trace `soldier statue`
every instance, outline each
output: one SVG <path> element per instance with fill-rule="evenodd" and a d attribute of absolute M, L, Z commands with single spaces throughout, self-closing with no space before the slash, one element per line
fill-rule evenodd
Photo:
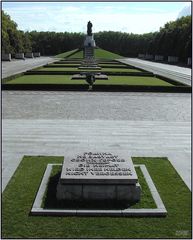
<path fill-rule="evenodd" d="M 87 34 L 88 36 L 92 36 L 92 23 L 89 21 L 87 25 Z"/>

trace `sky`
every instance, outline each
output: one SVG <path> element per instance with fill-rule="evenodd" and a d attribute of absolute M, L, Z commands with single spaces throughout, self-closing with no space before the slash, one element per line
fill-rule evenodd
<path fill-rule="evenodd" d="M 38 31 L 73 32 L 81 32 L 86 33 L 87 27 L 87 23 L 90 19 L 93 25 L 92 32 L 107 31 L 117 31 L 141 34 L 150 32 L 159 31 L 159 28 L 164 26 L 165 22 L 176 20 L 184 12 L 190 12 L 191 4 L 190 2 L 2 2 L 2 9 L 12 17 L 10 18 L 17 23 L 19 29 L 25 31 L 30 31 L 34 30 Z"/>

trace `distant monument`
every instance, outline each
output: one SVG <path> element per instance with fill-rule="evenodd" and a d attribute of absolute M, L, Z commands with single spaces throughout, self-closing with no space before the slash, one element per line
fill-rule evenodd
<path fill-rule="evenodd" d="M 85 38 L 84 43 L 83 54 L 84 58 L 82 62 L 81 66 L 78 67 L 79 70 L 88 70 L 85 72 L 81 72 L 78 74 L 74 74 L 71 79 L 79 80 L 80 79 L 85 79 L 88 84 L 89 84 L 89 89 L 87 90 L 92 90 L 93 85 L 96 79 L 99 80 L 108 80 L 108 79 L 107 75 L 101 74 L 101 72 L 93 72 L 93 70 L 101 70 L 101 68 L 102 67 L 98 66 L 98 63 L 94 56 L 94 50 L 96 47 L 95 41 L 94 38 L 92 31 L 92 23 L 89 21 L 87 24 L 87 34 Z"/>
<path fill-rule="evenodd" d="M 87 25 L 87 34 L 88 36 L 92 36 L 92 23 L 89 21 Z"/>
<path fill-rule="evenodd" d="M 84 51 L 85 55 L 84 56 L 85 58 L 90 57 L 94 57 L 94 47 L 96 47 L 96 46 L 93 34 L 92 33 L 92 26 L 93 26 L 91 22 L 89 21 L 87 24 L 87 33 L 84 43 Z"/>

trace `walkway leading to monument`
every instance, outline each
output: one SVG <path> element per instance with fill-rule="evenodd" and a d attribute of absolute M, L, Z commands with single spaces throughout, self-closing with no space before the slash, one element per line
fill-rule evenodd
<path fill-rule="evenodd" d="M 191 185 L 191 94 L 173 93 L 127 93 L 77 92 L 15 91 L 2 91 L 3 111 L 3 147 L 2 151 L 3 155 L 2 172 L 4 189 L 24 155 L 59 155 L 63 156 L 67 153 L 81 150 L 86 147 L 99 149 L 101 152 L 104 148 L 116 150 L 125 150 L 132 156 L 136 156 L 168 157 L 189 188 Z"/>
<path fill-rule="evenodd" d="M 18 119 L 5 119 L 3 122 L 3 182 L 3 190 L 24 155 L 46 155 L 50 156 L 54 155 L 59 156 L 76 152 L 93 150 L 98 151 L 118 151 L 123 150 L 128 152 L 128 156 L 139 157 L 167 157 L 171 162 L 189 188 L 191 187 L 191 131 L 190 122 L 171 122 L 149 121 L 121 121 L 99 120 L 63 120 L 55 119 L 51 120 L 45 119 L 32 120 Z"/>
<path fill-rule="evenodd" d="M 124 59 L 116 59 L 119 61 L 123 63 L 129 64 L 133 66 L 138 67 L 143 69 L 154 73 L 155 74 L 172 79 L 191 86 L 192 81 L 191 74 L 191 69 L 189 68 L 181 67 L 173 65 L 168 64 L 160 63 L 144 60 L 139 59 L 135 58 L 126 58 Z"/>
<path fill-rule="evenodd" d="M 24 60 L 12 60 L 11 62 L 3 61 L 2 62 L 2 78 L 4 78 L 17 74 L 24 72 L 28 70 L 30 70 L 34 68 L 42 66 L 46 64 L 51 63 L 57 60 L 56 58 L 50 57 L 40 57 L 36 58 L 27 58 Z"/>

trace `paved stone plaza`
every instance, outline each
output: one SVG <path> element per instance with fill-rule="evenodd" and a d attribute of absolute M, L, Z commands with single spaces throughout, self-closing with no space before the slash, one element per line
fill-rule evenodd
<path fill-rule="evenodd" d="M 52 57 L 39 57 L 37 58 L 27 58 L 24 60 L 14 59 L 10 62 L 3 61 L 2 64 L 2 78 L 5 78 L 13 75 L 18 74 L 31 69 L 34 68 L 39 67 L 52 62 L 55 61 L 56 61 L 56 59 Z"/>
<path fill-rule="evenodd" d="M 129 93 L 95 92 L 69 92 L 25 91 L 2 91 L 3 110 L 3 172 L 3 190 L 24 155 L 58 155 L 63 156 L 72 152 L 92 149 L 103 151 L 118 150 L 124 150 L 128 151 L 128 155 L 135 156 L 153 156 L 168 157 L 189 188 L 191 187 L 191 94 L 177 93 Z"/>
<path fill-rule="evenodd" d="M 136 58 L 127 58 L 123 59 L 117 59 L 121 62 L 135 66 L 143 69 L 147 71 L 153 72 L 155 74 L 163 76 L 170 79 L 175 80 L 188 85 L 191 86 L 192 83 L 191 70 L 190 68 L 182 67 L 181 67 L 174 65 L 162 63 L 155 62 L 149 61 L 144 60 Z"/>

